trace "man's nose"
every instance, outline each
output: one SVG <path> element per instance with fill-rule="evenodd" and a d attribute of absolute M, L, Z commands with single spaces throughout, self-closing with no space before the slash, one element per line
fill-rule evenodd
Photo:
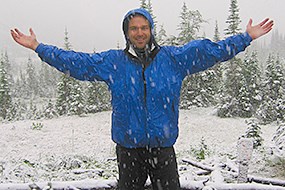
<path fill-rule="evenodd" d="M 143 32 L 142 28 L 138 28 L 137 34 L 140 35 L 144 34 L 143 33 Z"/>

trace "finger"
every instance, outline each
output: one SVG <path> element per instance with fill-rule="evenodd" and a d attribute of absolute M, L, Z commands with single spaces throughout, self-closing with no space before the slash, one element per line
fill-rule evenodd
<path fill-rule="evenodd" d="M 16 33 L 20 36 L 23 36 L 23 33 L 21 32 L 16 28 L 15 29 Z"/>
<path fill-rule="evenodd" d="M 258 25 L 262 26 L 266 23 L 268 23 L 266 22 L 270 19 L 268 18 L 265 19 Z"/>
<path fill-rule="evenodd" d="M 262 27 L 268 28 L 273 26 L 274 24 L 274 22 L 272 20 L 265 25 Z"/>
<path fill-rule="evenodd" d="M 252 26 L 252 22 L 253 22 L 251 18 L 250 18 L 248 23 L 247 26 L 249 26 L 247 27 Z"/>
<path fill-rule="evenodd" d="M 29 31 L 31 35 L 31 36 L 35 36 L 35 34 L 32 29 L 31 27 L 29 30 Z"/>
<path fill-rule="evenodd" d="M 11 34 L 12 38 L 16 41 L 18 41 L 18 37 L 19 38 L 17 34 L 14 30 L 11 30 Z"/>

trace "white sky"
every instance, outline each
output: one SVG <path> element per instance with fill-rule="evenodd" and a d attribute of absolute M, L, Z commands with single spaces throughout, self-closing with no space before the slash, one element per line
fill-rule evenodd
<path fill-rule="evenodd" d="M 27 34 L 29 26 L 33 28 L 39 41 L 45 43 L 59 46 L 63 46 L 64 31 L 67 26 L 71 43 L 74 50 L 91 52 L 92 50 L 101 51 L 116 47 L 118 42 L 123 49 L 125 44 L 123 34 L 121 28 L 121 22 L 126 12 L 131 9 L 136 8 L 140 5 L 140 0 L 43 0 L 0 0 L 0 52 L 6 49 L 9 51 L 19 48 L 12 40 L 10 36 L 10 29 L 16 27 Z M 183 2 L 187 4 L 188 8 L 192 10 L 199 10 L 203 17 L 209 23 L 204 25 L 201 34 L 205 32 L 207 38 L 212 38 L 214 29 L 214 24 L 217 19 L 221 35 L 227 26 L 225 22 L 229 14 L 230 0 L 152 0 L 153 10 L 159 25 L 163 23 L 168 35 L 175 35 Z M 285 17 L 283 16 L 285 0 L 238 0 L 240 12 L 240 16 L 242 20 L 240 27 L 244 30 L 249 18 L 253 18 L 255 24 L 267 17 L 272 18 L 275 22 L 275 28 L 281 33 L 285 33 Z"/>

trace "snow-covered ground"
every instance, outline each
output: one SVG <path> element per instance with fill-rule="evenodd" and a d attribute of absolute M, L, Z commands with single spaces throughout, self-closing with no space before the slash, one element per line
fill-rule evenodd
<path fill-rule="evenodd" d="M 115 183 L 117 174 L 115 151 L 115 145 L 111 139 L 111 112 L 102 112 L 81 117 L 75 116 L 65 117 L 61 117 L 49 120 L 28 120 L 9 123 L 2 123 L 0 127 L 0 189 L 2 189 L 20 186 L 24 183 L 40 182 L 45 183 L 53 181 L 60 183 L 68 180 L 70 184 L 82 182 L 85 186 L 97 184 L 102 187 L 110 184 Z M 235 160 L 237 153 L 237 142 L 240 136 L 245 134 L 247 128 L 246 119 L 236 118 L 220 118 L 216 116 L 214 108 L 194 108 L 190 110 L 180 110 L 180 118 L 179 122 L 180 134 L 175 146 L 178 159 L 182 186 L 187 187 L 187 181 L 197 181 L 206 179 L 207 176 L 202 177 L 194 174 L 195 168 L 188 166 L 183 160 L 194 159 L 193 149 L 199 149 L 202 138 L 208 148 L 209 154 L 201 163 L 213 167 L 218 163 L 224 163 L 237 167 Z M 260 126 L 262 130 L 263 146 L 258 150 L 254 150 L 252 159 L 249 168 L 249 174 L 254 176 L 267 178 L 284 179 L 273 167 L 270 167 L 272 156 L 271 147 L 273 147 L 272 138 L 278 126 L 273 125 Z M 94 179 L 99 180 L 94 182 L 89 181 Z M 228 180 L 226 176 L 222 178 Z"/>

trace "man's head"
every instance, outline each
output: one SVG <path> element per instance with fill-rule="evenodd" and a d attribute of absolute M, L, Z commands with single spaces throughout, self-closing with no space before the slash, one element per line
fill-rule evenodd
<path fill-rule="evenodd" d="M 131 43 L 134 47 L 135 48 L 140 49 L 144 49 L 148 43 L 150 47 L 154 41 L 154 37 L 153 33 L 154 29 L 154 25 L 153 20 L 149 12 L 144 9 L 140 8 L 141 9 L 135 9 L 128 12 L 124 18 L 123 23 L 123 29 L 125 37 L 127 42 L 128 47 Z"/>

